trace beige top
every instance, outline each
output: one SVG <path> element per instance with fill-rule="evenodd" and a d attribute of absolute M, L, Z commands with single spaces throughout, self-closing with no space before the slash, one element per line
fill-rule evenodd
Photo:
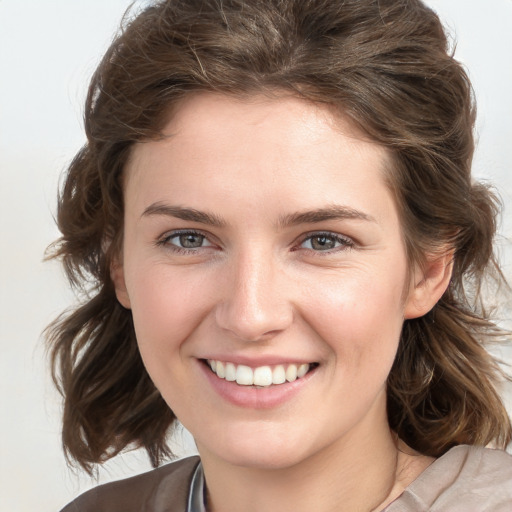
<path fill-rule="evenodd" d="M 444 455 L 435 461 L 415 480 L 407 487 L 403 494 L 387 507 L 384 512 L 495 512 L 512 512 L 512 456 L 503 451 L 463 445 L 451 449 Z"/>
<path fill-rule="evenodd" d="M 394 501 L 382 512 L 512 512 L 512 456 L 502 451 L 470 446 L 457 446 L 435 461 Z M 142 475 L 100 486 L 87 492 L 68 505 L 60 512 L 187 512 L 195 495 L 202 496 L 202 485 L 192 485 L 193 476 L 200 473 L 198 457 L 191 457 L 162 467 Z"/>

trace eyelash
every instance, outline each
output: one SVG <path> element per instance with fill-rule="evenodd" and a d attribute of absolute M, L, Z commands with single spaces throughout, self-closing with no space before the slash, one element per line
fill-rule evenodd
<path fill-rule="evenodd" d="M 315 250 L 312 248 L 305 249 L 317 255 L 331 254 L 334 252 L 349 250 L 355 247 L 354 241 L 348 237 L 335 233 L 326 231 L 320 232 L 315 231 L 304 235 L 300 240 L 299 244 L 292 249 L 294 252 L 304 248 L 302 246 L 306 241 L 310 241 L 316 238 L 324 238 L 341 245 L 337 247 L 325 250 Z M 156 241 L 155 245 L 158 247 L 165 247 L 178 254 L 195 254 L 200 249 L 214 246 L 212 244 L 195 248 L 189 248 L 181 247 L 170 241 L 183 236 L 203 237 L 201 239 L 208 241 L 208 235 L 200 231 L 194 230 L 179 230 L 165 235 Z"/>

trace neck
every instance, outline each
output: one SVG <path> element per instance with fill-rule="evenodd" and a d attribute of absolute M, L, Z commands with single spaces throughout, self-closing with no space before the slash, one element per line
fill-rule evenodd
<path fill-rule="evenodd" d="M 431 461 L 416 454 L 408 454 L 398 447 L 396 437 L 388 428 L 381 429 L 376 436 L 375 430 L 367 431 L 363 428 L 353 435 L 349 435 L 294 465 L 276 469 L 243 467 L 231 464 L 210 454 L 201 453 L 208 493 L 207 512 L 254 512 L 263 510 L 281 512 L 332 512 L 342 510 L 349 512 L 362 512 L 379 511 L 401 494 L 403 490 Z"/>

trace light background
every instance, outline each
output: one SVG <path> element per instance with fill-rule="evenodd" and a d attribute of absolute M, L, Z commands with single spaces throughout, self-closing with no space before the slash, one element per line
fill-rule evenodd
<path fill-rule="evenodd" d="M 125 0 L 0 0 L 0 340 L 1 348 L 0 371 L 0 512 L 56 511 L 79 493 L 96 484 L 95 480 L 73 473 L 66 467 L 60 446 L 60 402 L 50 383 L 40 333 L 46 324 L 73 301 L 57 263 L 42 263 L 44 248 L 58 236 L 52 217 L 59 177 L 84 140 L 81 118 L 87 83 L 102 53 L 108 45 L 129 2 Z M 456 57 L 467 65 L 476 91 L 479 107 L 478 127 L 479 143 L 474 168 L 476 176 L 492 181 L 498 188 L 506 204 L 501 235 L 510 239 L 512 231 L 512 0 L 429 0 L 458 40 Z M 108 464 L 100 473 L 101 482 L 150 469 L 144 454 L 134 453 Z M 512 277 L 512 249 L 502 240 L 506 276 Z M 185 435 L 178 435 L 177 451 L 191 450 L 191 440 Z M 512 362 L 512 353 L 509 349 L 502 354 Z"/>

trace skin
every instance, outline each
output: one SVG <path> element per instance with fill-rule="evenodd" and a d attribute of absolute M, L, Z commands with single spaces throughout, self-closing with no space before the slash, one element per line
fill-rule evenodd
<path fill-rule="evenodd" d="M 386 380 L 395 356 L 403 320 L 425 314 L 441 296 L 449 281 L 449 256 L 431 258 L 423 269 L 408 268 L 398 212 L 384 180 L 384 170 L 391 160 L 385 149 L 363 138 L 347 121 L 324 107 L 291 97 L 241 99 L 202 93 L 185 99 L 165 128 L 167 138 L 135 145 L 125 172 L 125 233 L 122 253 L 111 271 L 120 303 L 132 310 L 140 351 L 148 371 L 167 403 L 195 438 L 205 469 L 209 509 L 216 512 L 270 510 L 291 511 L 378 510 L 395 498 L 432 461 L 399 445 L 388 425 L 386 413 Z M 250 367 L 275 359 L 318 363 L 299 390 L 277 405 L 268 408 L 234 405 L 212 386 L 203 359 L 246 362 Z M 183 252 L 179 230 L 192 234 L 193 248 Z M 336 208 L 336 217 L 298 215 Z M 181 207 L 209 214 L 186 220 Z"/>

